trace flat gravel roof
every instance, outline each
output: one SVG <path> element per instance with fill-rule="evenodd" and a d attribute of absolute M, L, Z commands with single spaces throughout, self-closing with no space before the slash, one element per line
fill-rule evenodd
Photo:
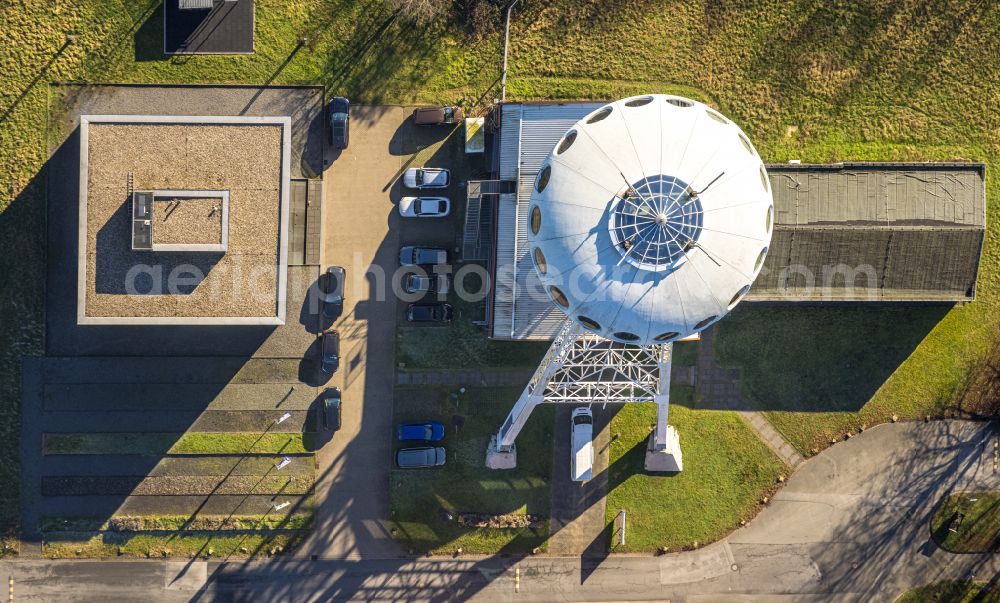
<path fill-rule="evenodd" d="M 288 208 L 290 118 L 280 117 L 81 116 L 81 134 L 78 318 L 79 324 L 283 324 L 285 314 Z M 134 251 L 130 247 L 131 224 L 129 185 L 135 190 L 208 190 L 229 191 L 228 248 L 225 252 Z M 177 207 L 169 216 L 154 211 L 152 220 L 166 220 L 153 230 L 181 241 L 219 235 L 219 223 L 200 207 Z M 205 229 L 187 224 L 193 220 Z"/>

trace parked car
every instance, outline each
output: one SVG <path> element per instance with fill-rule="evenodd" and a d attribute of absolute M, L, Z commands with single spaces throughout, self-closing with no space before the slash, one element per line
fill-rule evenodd
<path fill-rule="evenodd" d="M 592 437 L 593 429 L 593 418 L 591 410 L 587 407 L 578 407 L 571 412 L 571 480 L 577 482 L 584 482 L 591 479 L 594 456 Z"/>
<path fill-rule="evenodd" d="M 321 344 L 322 350 L 322 357 L 321 368 L 324 373 L 333 375 L 339 367 L 339 362 L 340 358 L 339 351 L 339 333 L 335 330 L 323 331 Z"/>
<path fill-rule="evenodd" d="M 396 434 L 399 441 L 411 441 L 434 442 L 440 441 L 444 436 L 444 426 L 439 422 L 426 422 L 424 423 L 402 423 L 397 426 Z"/>
<path fill-rule="evenodd" d="M 341 393 L 339 389 L 335 388 L 329 388 L 325 392 L 320 405 L 318 405 L 317 420 L 317 424 L 327 431 L 336 431 L 340 429 L 341 425 Z"/>
<path fill-rule="evenodd" d="M 404 197 L 400 200 L 399 207 L 399 212 L 402 217 L 418 217 L 433 218 L 446 217 L 450 212 L 450 199 L 443 197 Z"/>
<path fill-rule="evenodd" d="M 346 272 L 344 268 L 337 266 L 331 266 L 327 270 L 320 278 L 319 287 L 323 304 L 322 312 L 324 317 L 331 319 L 335 319 L 339 317 L 343 310 L 344 297 L 343 296 L 346 279 Z"/>
<path fill-rule="evenodd" d="M 449 170 L 441 168 L 408 168 L 404 174 L 403 179 L 403 183 L 406 187 L 419 189 L 436 188 L 446 188 L 450 183 L 450 174 Z"/>
<path fill-rule="evenodd" d="M 453 309 L 451 305 L 446 303 L 415 303 L 408 306 L 406 318 L 410 322 L 449 322 L 453 314 Z"/>
<path fill-rule="evenodd" d="M 338 149 L 347 149 L 349 141 L 349 127 L 350 119 L 349 110 L 350 104 L 348 99 L 344 97 L 334 97 L 329 104 L 329 111 L 331 127 L 330 138 L 330 143 L 333 148 Z"/>
<path fill-rule="evenodd" d="M 452 124 L 460 122 L 464 117 L 464 113 L 460 107 L 446 106 L 430 107 L 418 108 L 413 111 L 412 117 L 415 125 L 426 126 Z"/>
<path fill-rule="evenodd" d="M 443 265 L 448 263 L 448 254 L 447 250 L 440 248 L 413 246 L 405 246 L 400 249 L 399 260 L 401 266 L 420 265 Z"/>
<path fill-rule="evenodd" d="M 432 274 L 428 275 L 416 274 L 407 274 L 404 278 L 403 283 L 403 287 L 406 292 L 412 294 L 422 293 L 433 294 L 448 294 L 450 287 L 450 283 L 448 275 L 444 274 Z"/>
<path fill-rule="evenodd" d="M 406 448 L 398 450 L 396 454 L 396 463 L 399 468 L 427 468 L 445 465 L 445 449 L 442 447 L 417 447 L 415 448 Z"/>

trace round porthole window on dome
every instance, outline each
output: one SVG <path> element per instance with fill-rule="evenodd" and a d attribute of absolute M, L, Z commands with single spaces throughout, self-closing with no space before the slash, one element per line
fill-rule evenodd
<path fill-rule="evenodd" d="M 731 309 L 735 306 L 750 289 L 750 285 L 746 285 L 734 294 L 729 303 L 728 308 Z"/>
<path fill-rule="evenodd" d="M 540 229 L 541 222 L 542 216 L 540 207 L 536 205 L 537 206 L 533 206 L 530 215 L 530 228 L 532 233 L 537 235 Z"/>
<path fill-rule="evenodd" d="M 744 134 L 738 132 L 738 136 L 745 149 L 752 154 L 755 152 L 751 144 Z"/>
<path fill-rule="evenodd" d="M 542 249 L 535 247 L 533 254 L 535 264 L 538 270 L 542 274 L 546 274 L 547 270 L 547 264 L 544 255 L 541 250 Z"/>
<path fill-rule="evenodd" d="M 646 105 L 652 102 L 653 99 L 650 95 L 645 97 L 641 97 L 629 100 L 624 103 L 626 107 L 638 107 Z"/>
<path fill-rule="evenodd" d="M 586 123 L 591 124 L 599 122 L 603 120 L 609 116 L 613 111 L 613 107 L 607 106 L 609 107 L 604 107 L 596 112 L 589 118 L 587 119 Z"/>
<path fill-rule="evenodd" d="M 654 341 L 659 342 L 666 342 L 674 339 L 679 336 L 679 332 L 666 332 L 658 335 L 653 338 Z"/>
<path fill-rule="evenodd" d="M 769 186 L 768 179 L 765 168 L 762 164 L 759 169 L 760 175 L 760 179 L 765 192 L 769 191 Z"/>
<path fill-rule="evenodd" d="M 581 315 L 577 316 L 577 320 L 585 327 L 592 330 L 597 331 L 601 329 L 600 324 L 594 320 L 588 317 Z"/>
<path fill-rule="evenodd" d="M 765 232 L 770 233 L 772 225 L 772 220 L 773 206 L 769 206 L 766 213 L 765 222 Z"/>
<path fill-rule="evenodd" d="M 706 113 L 714 120 L 720 123 L 726 124 L 729 123 L 727 119 L 718 113 L 710 109 L 706 109 Z"/>
<path fill-rule="evenodd" d="M 572 130 L 566 134 L 559 144 L 556 150 L 556 154 L 561 154 L 570 148 L 575 141 L 577 137 L 577 130 Z"/>
<path fill-rule="evenodd" d="M 704 328 L 717 319 L 717 315 L 713 315 L 706 318 L 699 322 L 695 326 L 695 330 L 699 330 Z"/>
<path fill-rule="evenodd" d="M 693 102 L 680 98 L 670 97 L 666 99 L 667 103 L 677 107 L 684 108 L 688 108 L 693 106 Z"/>
<path fill-rule="evenodd" d="M 569 304 L 568 300 L 563 292 L 557 287 L 553 286 L 549 286 L 548 289 L 550 295 L 555 302 L 560 306 L 564 308 L 568 308 Z"/>
<path fill-rule="evenodd" d="M 549 181 L 551 173 L 551 165 L 547 165 L 539 172 L 535 187 L 537 192 L 542 192 L 546 187 Z"/>
<path fill-rule="evenodd" d="M 767 247 L 762 249 L 757 258 L 754 269 L 755 272 L 760 269 L 763 263 L 767 253 L 768 249 Z"/>
<path fill-rule="evenodd" d="M 621 331 L 613 333 L 613 337 L 620 340 L 625 341 L 637 341 L 640 337 L 637 335 L 632 333 Z"/>

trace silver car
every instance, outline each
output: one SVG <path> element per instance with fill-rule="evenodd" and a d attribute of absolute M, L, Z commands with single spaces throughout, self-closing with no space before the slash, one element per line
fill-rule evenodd
<path fill-rule="evenodd" d="M 404 174 L 403 179 L 403 183 L 406 187 L 419 189 L 434 188 L 446 188 L 450 183 L 450 174 L 447 169 L 439 168 L 408 168 Z"/>
<path fill-rule="evenodd" d="M 400 199 L 398 207 L 399 214 L 404 217 L 439 218 L 448 216 L 450 209 L 450 200 L 445 197 L 414 197 L 408 196 Z"/>
<path fill-rule="evenodd" d="M 445 465 L 445 449 L 442 447 L 418 447 L 416 448 L 406 448 L 398 450 L 396 456 L 396 463 L 399 468 L 425 468 Z"/>
<path fill-rule="evenodd" d="M 450 285 L 448 275 L 444 274 L 418 275 L 420 274 L 407 274 L 403 282 L 404 289 L 407 293 L 414 294 L 418 293 L 443 294 L 448 294 Z"/>

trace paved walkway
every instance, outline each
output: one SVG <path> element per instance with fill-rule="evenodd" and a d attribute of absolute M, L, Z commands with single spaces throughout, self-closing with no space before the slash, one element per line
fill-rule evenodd
<path fill-rule="evenodd" d="M 739 369 L 722 367 L 716 364 L 714 355 L 715 329 L 710 328 L 702 333 L 702 338 L 699 344 L 696 385 L 701 405 L 713 408 L 737 411 L 740 416 L 758 433 L 761 438 L 782 461 L 791 468 L 797 467 L 805 458 L 792 446 L 783 437 L 760 412 L 753 409 L 753 405 L 742 397 Z"/>
<path fill-rule="evenodd" d="M 607 550 L 607 539 L 604 534 L 606 501 L 608 489 L 608 464 L 610 441 L 610 424 L 611 412 L 602 410 L 597 404 L 591 408 L 594 414 L 594 462 L 592 479 L 584 483 L 575 482 L 570 479 L 571 435 L 571 413 L 574 406 L 562 404 L 557 406 L 552 465 L 550 516 L 550 536 L 548 542 L 548 553 L 552 555 L 583 556 L 590 558 L 604 556 Z"/>
<path fill-rule="evenodd" d="M 953 421 L 881 425 L 835 445 L 804 462 L 770 504 L 750 525 L 703 549 L 661 556 L 610 556 L 604 559 L 553 556 L 430 558 L 366 558 L 362 560 L 317 560 L 278 558 L 256 562 L 219 563 L 160 561 L 0 561 L 0 575 L 14 577 L 17 601 L 92 601 L 131 600 L 138 591 L 149 601 L 265 600 L 269 601 L 390 600 L 496 600 L 551 601 L 555 600 L 775 601 L 891 601 L 907 589 L 934 581 L 972 576 L 988 579 L 1000 572 L 1000 555 L 951 554 L 934 545 L 927 523 L 942 496 L 957 489 L 1000 489 L 1000 475 L 992 470 L 992 447 L 1000 429 L 996 424 Z"/>
<path fill-rule="evenodd" d="M 402 386 L 442 385 L 476 387 L 522 387 L 526 385 L 534 372 L 534 368 L 520 370 L 492 371 L 396 371 L 396 384 Z"/>
<path fill-rule="evenodd" d="M 398 263 L 400 218 L 382 184 L 393 181 L 403 159 L 386 155 L 395 138 L 406 135 L 399 125 L 406 121 L 407 110 L 401 107 L 378 108 L 353 107 L 351 146 L 337 157 L 324 176 L 324 220 L 322 252 L 323 266 L 338 265 L 347 268 L 344 312 L 335 325 L 341 336 L 341 360 L 339 372 L 325 385 L 342 388 L 342 427 L 317 454 L 318 468 L 315 522 L 312 534 L 300 554 L 347 558 L 393 556 L 401 551 L 389 532 L 389 473 L 391 465 L 391 437 L 395 331 L 398 303 L 391 291 L 378 290 L 387 275 L 392 275 Z M 365 276 L 369 271 L 384 278 Z"/>

